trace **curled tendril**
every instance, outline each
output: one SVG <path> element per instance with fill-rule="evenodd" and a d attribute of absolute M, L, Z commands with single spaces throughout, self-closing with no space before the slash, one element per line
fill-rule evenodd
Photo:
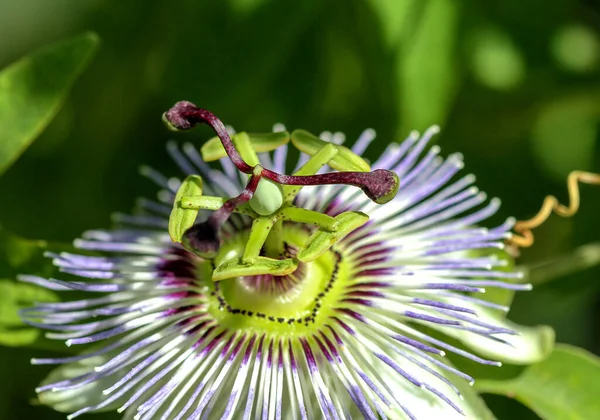
<path fill-rule="evenodd" d="M 538 227 L 546 221 L 553 212 L 563 217 L 571 217 L 578 211 L 580 203 L 579 183 L 596 185 L 600 185 L 600 174 L 581 171 L 572 171 L 567 178 L 567 185 L 569 197 L 569 202 L 568 206 L 559 203 L 558 199 L 553 196 L 546 196 L 540 210 L 533 218 L 526 220 L 517 222 L 513 228 L 515 232 L 508 240 L 507 243 L 517 249 L 520 247 L 528 247 L 532 246 L 535 240 L 532 230 Z"/>

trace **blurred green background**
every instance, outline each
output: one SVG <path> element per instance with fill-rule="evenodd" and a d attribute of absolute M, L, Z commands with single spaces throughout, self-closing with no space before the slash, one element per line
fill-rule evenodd
<path fill-rule="evenodd" d="M 0 68 L 43 45 L 89 30 L 97 31 L 102 40 L 101 50 L 75 86 L 64 108 L 43 134 L 0 180 L 0 224 L 24 237 L 69 242 L 86 229 L 108 227 L 112 211 L 129 212 L 137 195 L 154 196 L 155 188 L 136 173 L 143 162 L 174 175 L 173 165 L 165 152 L 165 142 L 172 136 L 162 125 L 160 114 L 178 100 L 189 100 L 214 112 L 226 123 L 245 131 L 269 131 L 275 122 L 316 132 L 343 131 L 351 141 L 365 128 L 375 128 L 379 136 L 366 155 L 374 159 L 389 142 L 403 139 L 411 129 L 423 130 L 435 122 L 443 128 L 436 140 L 445 154 L 460 151 L 465 155 L 467 171 L 477 174 L 479 188 L 504 201 L 496 223 L 511 215 L 521 219 L 533 216 L 548 192 L 566 201 L 565 177 L 573 169 L 600 171 L 600 4 L 589 0 L 468 1 L 438 0 L 307 0 L 299 2 L 264 0 L 224 0 L 220 1 L 0 0 Z M 550 324 L 557 330 L 557 341 L 575 344 L 600 355 L 600 266 L 548 282 L 517 298 L 510 318 L 524 324 Z M 523 252 L 520 263 L 528 264 L 571 253 L 582 245 L 600 241 L 600 188 L 582 186 L 583 207 L 573 219 L 552 218 L 536 232 L 536 246 Z M 28 359 L 40 351 L 0 348 L 0 419 L 59 419 L 65 416 L 29 404 L 35 387 L 45 369 L 28 367 Z M 499 418 L 537 418 L 532 413 L 505 398 L 485 397 Z M 204 128 L 175 138 L 199 143 L 212 134 Z"/>

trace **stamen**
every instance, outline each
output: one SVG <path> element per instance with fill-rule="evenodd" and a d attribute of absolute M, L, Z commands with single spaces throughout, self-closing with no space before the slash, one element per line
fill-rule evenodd
<path fill-rule="evenodd" d="M 206 123 L 213 129 L 219 138 L 229 158 L 241 172 L 248 174 L 254 174 L 260 177 L 265 177 L 275 182 L 286 185 L 299 185 L 303 186 L 331 184 L 342 184 L 356 186 L 362 189 L 369 198 L 379 204 L 384 204 L 394 198 L 397 192 L 399 184 L 398 176 L 394 172 L 384 169 L 379 169 L 372 172 L 347 172 L 304 176 L 284 175 L 264 168 L 258 173 L 252 166 L 245 162 L 236 149 L 234 144 L 223 124 L 215 115 L 208 111 L 197 107 L 193 103 L 182 101 L 177 103 L 162 116 L 168 127 L 176 131 L 185 131 L 191 129 L 200 123 Z"/>

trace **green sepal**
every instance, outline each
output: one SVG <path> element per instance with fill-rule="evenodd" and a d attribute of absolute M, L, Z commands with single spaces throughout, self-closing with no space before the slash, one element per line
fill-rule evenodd
<path fill-rule="evenodd" d="M 296 259 L 289 258 L 280 260 L 264 257 L 257 257 L 250 263 L 244 263 L 241 258 L 237 259 L 227 260 L 215 268 L 213 272 L 212 280 L 217 281 L 242 276 L 250 276 L 270 274 L 277 276 L 281 276 L 289 274 L 296 270 L 298 263 Z"/>
<path fill-rule="evenodd" d="M 332 247 L 338 241 L 349 233 L 361 226 L 370 219 L 366 214 L 359 212 L 343 212 L 334 218 L 338 224 L 338 229 L 332 232 L 321 228 L 314 232 L 308 240 L 304 248 L 297 255 L 298 260 L 305 262 L 309 262 L 316 259 Z"/>
<path fill-rule="evenodd" d="M 339 171 L 369 172 L 371 170 L 369 165 L 366 161 L 346 147 L 339 145 L 335 145 L 339 153 L 328 162 L 329 166 Z M 312 156 L 321 150 L 325 146 L 330 143 L 323 140 L 304 130 L 294 130 L 291 135 L 292 142 L 296 148 L 305 153 Z"/>
<path fill-rule="evenodd" d="M 169 235 L 174 242 L 181 243 L 184 233 L 193 226 L 199 211 L 199 208 L 183 208 L 181 201 L 184 196 L 202 196 L 203 184 L 201 177 L 197 175 L 189 175 L 183 182 L 178 190 L 173 204 L 173 208 L 169 218 Z"/>
<path fill-rule="evenodd" d="M 244 157 L 239 149 L 235 139 L 241 134 L 247 136 L 252 147 L 257 153 L 272 151 L 289 142 L 290 138 L 290 134 L 288 132 L 266 133 L 259 133 L 247 134 L 246 132 L 237 134 L 231 137 L 243 158 Z M 214 161 L 226 157 L 227 155 L 219 137 L 213 137 L 204 144 L 201 148 L 202 157 L 205 162 Z M 247 161 L 248 164 L 252 165 L 253 164 Z"/>

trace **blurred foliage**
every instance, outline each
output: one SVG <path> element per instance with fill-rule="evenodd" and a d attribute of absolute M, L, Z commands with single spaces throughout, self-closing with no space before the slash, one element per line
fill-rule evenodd
<path fill-rule="evenodd" d="M 71 85 L 90 59 L 99 42 L 95 34 L 87 34 L 70 40 L 53 45 L 23 59 L 4 69 L 0 74 L 0 127 L 2 127 L 2 147 L 0 147 L 0 175 L 46 127 L 59 110 L 67 95 Z"/>
<path fill-rule="evenodd" d="M 271 0 L 191 0 L 119 2 L 112 0 L 1 0 L 0 13 L 0 69 L 40 47 L 89 30 L 97 31 L 104 43 L 90 67 L 76 85 L 62 110 L 32 147 L 0 179 L 0 222 L 22 237 L 68 242 L 86 229 L 109 226 L 112 211 L 129 211 L 138 195 L 155 195 L 154 186 L 137 176 L 138 165 L 147 164 L 174 175 L 173 166 L 163 147 L 170 135 L 162 125 L 160 114 L 178 100 L 192 100 L 242 131 L 266 131 L 276 122 L 312 131 L 341 130 L 352 140 L 366 127 L 375 127 L 379 136 L 366 155 L 374 159 L 390 141 L 401 140 L 412 128 L 422 130 L 434 122 L 443 125 L 437 140 L 445 154 L 457 151 L 464 153 L 468 171 L 477 174 L 479 188 L 504 200 L 497 222 L 509 215 L 524 219 L 536 213 L 546 193 L 567 200 L 564 179 L 573 168 L 600 172 L 600 4 L 587 0 L 545 0 L 486 2 L 471 0 L 344 0 L 288 2 Z M 600 354 L 600 267 L 596 267 L 538 286 L 533 292 L 517 294 L 510 318 L 522 324 L 552 324 L 558 339 Z M 565 254 L 599 239 L 600 190 L 583 186 L 581 211 L 570 221 L 554 217 L 536 231 L 537 245 L 523 252 L 519 263 L 528 264 Z M 35 382 L 44 372 L 31 368 L 0 400 L 0 412 L 11 418 L 64 418 L 29 404 Z M 26 354 L 0 347 L 3 378 L 24 370 Z M 505 399 L 490 398 L 496 417 L 536 418 L 534 414 Z M 205 128 L 177 137 L 178 141 L 190 140 L 199 144 L 212 134 Z"/>
<path fill-rule="evenodd" d="M 37 275 L 52 275 L 54 270 L 47 262 L 43 255 L 48 245 L 43 241 L 35 241 L 25 240 L 10 234 L 0 227 L 0 345 L 15 346 L 28 345 L 34 343 L 42 333 L 34 328 L 26 328 L 21 321 L 17 313 L 19 309 L 31 306 L 34 302 L 47 301 L 58 301 L 54 292 L 33 285 L 15 282 L 15 277 L 24 270 L 28 272 L 37 271 Z"/>

